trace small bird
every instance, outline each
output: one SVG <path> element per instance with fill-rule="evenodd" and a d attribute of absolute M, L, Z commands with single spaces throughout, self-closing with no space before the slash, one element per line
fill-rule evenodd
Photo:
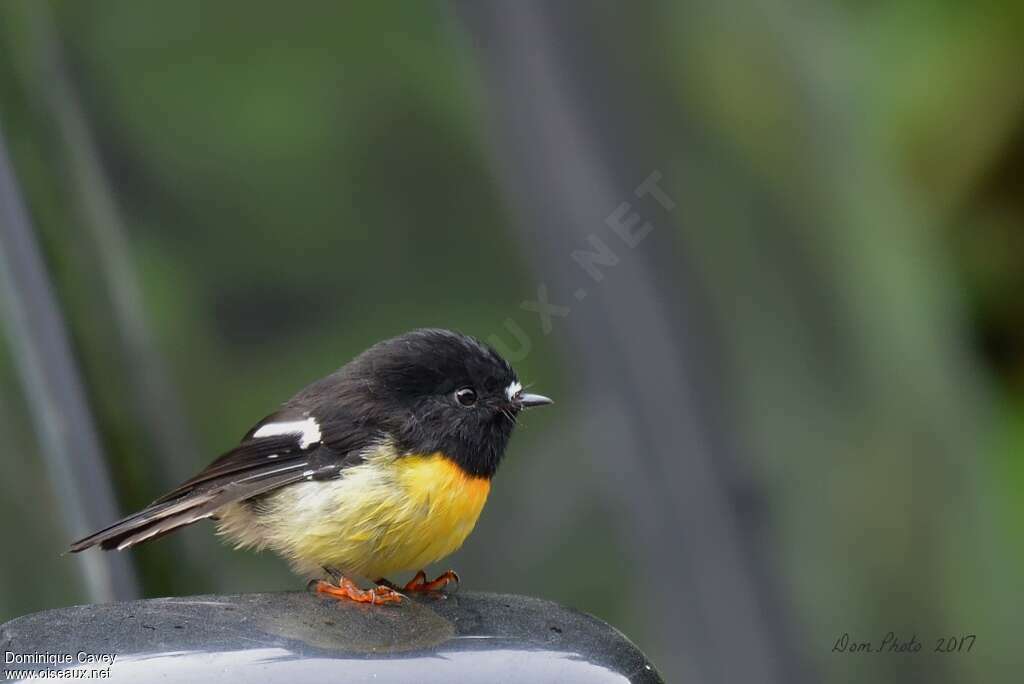
<path fill-rule="evenodd" d="M 471 337 L 443 329 L 420 329 L 375 344 L 335 372 L 309 385 L 252 428 L 235 447 L 188 480 L 144 509 L 70 545 L 73 553 L 93 547 L 123 550 L 209 517 L 217 522 L 218 532 L 240 548 L 271 549 L 286 559 L 296 573 L 308 577 L 318 593 L 340 599 L 374 603 L 398 603 L 404 593 L 437 591 L 460 578 L 452 569 L 429 582 L 422 568 L 455 552 L 474 528 L 521 410 L 552 403 L 548 397 L 525 392 L 511 366 L 491 347 Z M 419 569 L 414 578 L 400 589 L 385 578 L 393 573 Z M 373 589 L 360 589 L 353 577 L 375 581 Z"/>

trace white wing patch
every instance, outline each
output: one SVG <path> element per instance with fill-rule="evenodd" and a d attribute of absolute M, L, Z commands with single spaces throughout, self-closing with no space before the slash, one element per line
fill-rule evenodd
<path fill-rule="evenodd" d="M 261 426 L 251 437 L 260 438 L 291 434 L 300 435 L 300 448 L 304 449 L 321 441 L 321 433 L 317 422 L 314 418 L 310 417 L 305 420 L 271 423 Z"/>
<path fill-rule="evenodd" d="M 513 381 L 506 389 L 505 391 L 507 398 L 511 401 L 516 395 L 522 391 L 523 387 L 521 383 L 517 381 Z"/>

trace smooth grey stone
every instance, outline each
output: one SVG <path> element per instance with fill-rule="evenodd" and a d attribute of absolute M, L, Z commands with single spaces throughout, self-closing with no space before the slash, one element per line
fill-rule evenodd
<path fill-rule="evenodd" d="M 642 652 L 617 630 L 592 616 L 546 601 L 523 596 L 465 592 L 439 597 L 423 597 L 393 605 L 370 605 L 341 602 L 309 593 L 295 592 L 155 599 L 64 608 L 26 615 L 0 626 L 0 647 L 4 670 L 34 669 L 107 668 L 107 663 L 80 663 L 79 653 L 115 656 L 105 681 L 136 682 L 346 682 L 659 682 L 663 681 Z M 42 663 L 10 662 L 14 655 L 43 654 Z M 47 664 L 45 659 L 70 658 L 70 663 Z"/>

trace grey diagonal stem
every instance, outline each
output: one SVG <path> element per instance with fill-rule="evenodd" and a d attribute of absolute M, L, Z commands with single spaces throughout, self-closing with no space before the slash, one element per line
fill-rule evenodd
<path fill-rule="evenodd" d="M 585 283 L 596 292 L 558 323 L 572 375 L 584 385 L 586 396 L 619 397 L 615 409 L 628 436 L 629 454 L 613 452 L 614 436 L 591 434 L 587 457 L 630 462 L 629 475 L 617 483 L 643 530 L 635 561 L 650 576 L 672 577 L 671 590 L 640 592 L 643 613 L 655 619 L 661 657 L 677 660 L 664 670 L 691 670 L 704 682 L 793 682 L 805 679 L 775 582 L 762 556 L 760 531 L 750 509 L 759 496 L 729 435 L 727 413 L 720 396 L 714 344 L 715 329 L 672 224 L 687 221 L 686 207 L 648 201 L 648 213 L 663 220 L 635 249 L 617 243 L 618 258 L 596 285 L 570 258 L 573 250 L 585 249 L 592 235 L 608 235 L 607 220 L 625 200 L 638 205 L 636 190 L 656 169 L 669 174 L 662 161 L 642 150 L 643 119 L 630 110 L 636 105 L 587 36 L 587 21 L 576 10 L 586 5 L 536 2 L 464 2 L 455 7 L 477 58 L 493 136 L 497 170 L 516 217 L 524 252 L 532 257 L 539 278 L 563 301 Z"/>
<path fill-rule="evenodd" d="M 3 138 L 0 132 L 0 292 L 4 324 L 33 418 L 34 425 L 70 541 L 116 519 L 117 509 L 99 440 L 71 348 L 66 328 L 23 202 L 16 181 Z M 96 602 L 134 598 L 139 594 L 134 570 L 128 557 L 120 554 L 91 553 L 78 556 L 90 600 Z"/>

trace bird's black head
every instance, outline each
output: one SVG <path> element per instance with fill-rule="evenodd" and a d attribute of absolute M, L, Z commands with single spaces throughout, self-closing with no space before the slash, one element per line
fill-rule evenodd
<path fill-rule="evenodd" d="M 551 403 L 545 396 L 524 393 L 513 368 L 489 346 L 469 336 L 442 329 L 421 329 L 378 343 L 352 362 L 348 369 L 350 377 L 368 395 L 367 400 L 374 407 L 372 419 L 393 437 L 402 452 L 422 454 L 440 452 L 453 460 L 468 473 L 475 476 L 490 477 L 495 473 L 521 409 Z"/>

